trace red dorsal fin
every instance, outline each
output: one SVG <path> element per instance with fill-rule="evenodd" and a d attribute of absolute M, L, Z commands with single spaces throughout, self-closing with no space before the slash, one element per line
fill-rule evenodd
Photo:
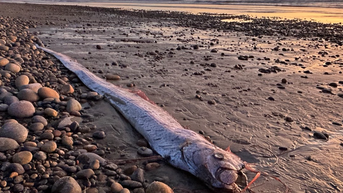
<path fill-rule="evenodd" d="M 143 91 L 139 90 L 130 90 L 130 92 L 135 94 L 142 98 L 143 99 L 149 102 L 150 102 L 150 103 L 155 105 L 155 103 L 149 99 Z"/>

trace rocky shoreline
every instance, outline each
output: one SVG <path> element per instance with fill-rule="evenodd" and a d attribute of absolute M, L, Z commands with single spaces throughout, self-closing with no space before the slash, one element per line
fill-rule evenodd
<path fill-rule="evenodd" d="M 173 192 L 167 185 L 157 182 L 152 183 L 147 190 L 147 183 L 144 178 L 144 170 L 136 167 L 120 168 L 114 163 L 109 162 L 101 157 L 111 150 L 97 142 L 106 137 L 106 133 L 96 128 L 96 125 L 92 124 L 95 116 L 87 112 L 94 104 L 99 102 L 103 97 L 87 89 L 74 74 L 70 73 L 66 68 L 55 59 L 36 48 L 35 44 L 43 45 L 40 40 L 28 31 L 35 24 L 16 19 L 0 17 L 0 32 L 1 36 L 0 45 L 1 82 L 0 99 L 1 122 L 0 135 L 0 159 L 1 163 L 0 182 L 0 191 L 5 193 L 10 192 L 52 192 L 56 193 L 101 192 L 128 193 L 129 189 L 135 192 L 155 192 L 156 188 L 162 188 L 166 192 Z M 142 147 L 137 152 L 143 156 L 152 156 L 153 152 L 146 147 L 146 142 L 142 141 Z M 147 163 L 146 167 L 151 169 L 159 166 L 157 162 Z"/>

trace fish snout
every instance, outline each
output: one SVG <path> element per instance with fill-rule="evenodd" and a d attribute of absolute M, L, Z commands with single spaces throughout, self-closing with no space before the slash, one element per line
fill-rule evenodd
<path fill-rule="evenodd" d="M 216 172 L 216 179 L 220 181 L 222 183 L 227 184 L 225 185 L 230 185 L 235 183 L 238 177 L 237 171 L 232 169 L 224 168 L 218 168 L 218 170 Z"/>

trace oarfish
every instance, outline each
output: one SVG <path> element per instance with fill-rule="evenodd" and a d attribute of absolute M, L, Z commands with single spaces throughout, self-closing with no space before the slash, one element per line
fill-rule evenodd
<path fill-rule="evenodd" d="M 172 165 L 190 173 L 197 177 L 206 183 L 210 188 L 218 190 L 222 192 L 240 192 L 240 188 L 235 183 L 245 164 L 239 157 L 228 151 L 222 149 L 209 142 L 202 136 L 193 131 L 184 128 L 168 113 L 158 106 L 127 90 L 114 85 L 101 78 L 96 76 L 75 60 L 65 55 L 43 47 L 37 46 L 39 48 L 51 54 L 63 63 L 64 66 L 77 75 L 80 80 L 88 87 L 92 90 L 108 98 L 109 102 L 120 112 L 141 135 L 143 135 L 153 149 Z"/>

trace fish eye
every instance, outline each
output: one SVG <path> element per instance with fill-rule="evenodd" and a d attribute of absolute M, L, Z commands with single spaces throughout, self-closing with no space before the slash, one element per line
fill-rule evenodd
<path fill-rule="evenodd" d="M 237 171 L 231 169 L 223 168 L 219 168 L 216 172 L 216 178 L 221 182 L 225 184 L 230 185 L 237 181 L 238 176 Z"/>
<path fill-rule="evenodd" d="M 216 159 L 221 160 L 225 159 L 224 158 L 224 155 L 221 153 L 217 153 L 219 152 L 213 154 L 213 155 Z"/>

